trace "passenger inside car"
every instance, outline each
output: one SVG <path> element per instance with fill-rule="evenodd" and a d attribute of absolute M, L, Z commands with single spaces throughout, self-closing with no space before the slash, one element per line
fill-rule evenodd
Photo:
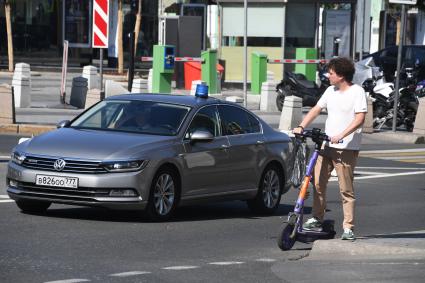
<path fill-rule="evenodd" d="M 218 127 L 217 127 L 212 119 L 206 115 L 205 115 L 198 113 L 193 120 L 191 125 L 189 129 L 189 133 L 191 134 L 197 130 L 201 130 L 210 132 L 213 136 L 217 136 L 218 134 Z"/>

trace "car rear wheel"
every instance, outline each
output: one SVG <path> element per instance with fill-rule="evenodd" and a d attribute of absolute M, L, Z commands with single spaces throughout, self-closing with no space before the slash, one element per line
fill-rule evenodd
<path fill-rule="evenodd" d="M 150 192 L 148 203 L 146 210 L 149 220 L 156 221 L 164 221 L 169 219 L 172 215 L 176 207 L 179 194 L 178 182 L 177 175 L 174 171 L 168 168 L 163 168 L 158 171 L 153 180 Z"/>
<path fill-rule="evenodd" d="M 255 198 L 247 202 L 248 206 L 253 212 L 265 214 L 271 214 L 275 212 L 279 206 L 282 192 L 283 184 L 283 177 L 281 171 L 277 166 L 273 165 L 268 165 L 264 171 L 261 178 L 258 192 Z"/>
<path fill-rule="evenodd" d="M 17 200 L 16 203 L 17 205 L 23 212 L 28 213 L 42 213 L 46 211 L 50 206 L 51 204 L 50 202 L 46 202 L 33 200 Z"/>

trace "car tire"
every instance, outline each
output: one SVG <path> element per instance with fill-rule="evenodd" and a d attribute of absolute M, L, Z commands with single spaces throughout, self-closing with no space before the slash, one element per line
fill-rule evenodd
<path fill-rule="evenodd" d="M 51 204 L 50 202 L 46 202 L 33 200 L 17 200 L 16 203 L 19 208 L 25 213 L 42 213 L 46 211 L 50 206 Z"/>
<path fill-rule="evenodd" d="M 282 171 L 275 165 L 268 165 L 264 171 L 261 177 L 257 194 L 255 198 L 247 201 L 248 208 L 256 213 L 267 214 L 273 214 L 277 210 L 279 206 L 283 188 L 284 181 Z"/>
<path fill-rule="evenodd" d="M 150 191 L 148 203 L 146 209 L 146 213 L 149 221 L 159 222 L 168 220 L 173 214 L 177 205 L 179 198 L 179 193 L 180 191 L 178 179 L 176 172 L 170 168 L 164 167 L 158 171 L 153 179 Z"/>

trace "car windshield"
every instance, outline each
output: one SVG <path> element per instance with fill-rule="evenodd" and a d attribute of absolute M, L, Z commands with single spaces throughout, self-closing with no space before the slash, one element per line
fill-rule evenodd
<path fill-rule="evenodd" d="M 77 118 L 69 127 L 84 129 L 105 130 L 131 132 L 158 135 L 176 135 L 182 123 L 190 108 L 186 106 L 172 104 L 160 102 L 148 101 L 138 101 L 106 100 L 101 102 Z"/>

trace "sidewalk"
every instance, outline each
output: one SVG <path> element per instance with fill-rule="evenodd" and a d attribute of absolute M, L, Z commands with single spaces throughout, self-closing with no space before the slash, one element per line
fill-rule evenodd
<path fill-rule="evenodd" d="M 425 275 L 425 231 L 371 236 L 359 238 L 354 242 L 337 239 L 329 240 L 321 240 L 314 242 L 313 247 L 308 257 L 299 260 L 280 263 L 274 265 L 272 269 L 275 274 L 289 282 L 325 282 L 329 283 L 350 282 L 422 282 Z"/>
<path fill-rule="evenodd" d="M 17 125 L 0 125 L 0 133 L 5 133 L 36 134 L 54 129 L 56 124 L 63 120 L 69 120 L 81 113 L 84 109 L 77 109 L 73 106 L 60 104 L 59 94 L 61 79 L 61 73 L 57 72 L 31 71 L 31 82 L 32 86 L 31 93 L 31 108 L 16 108 L 16 119 Z M 401 130 L 394 133 L 388 130 L 363 135 L 363 144 L 402 144 L 425 143 L 425 137 Z M 264 112 L 259 110 L 259 101 L 253 101 L 249 100 L 247 108 L 255 113 L 262 119 L 274 128 L 278 130 L 281 112 Z M 68 72 L 66 88 L 67 95 L 70 95 L 71 91 L 72 79 L 82 74 L 82 68 L 79 73 L 78 71 Z M 233 96 L 243 97 L 243 92 L 239 89 L 222 89 L 222 97 Z M 11 84 L 13 74 L 8 72 L 0 72 L 0 84 L 6 83 Z M 321 115 L 311 126 L 324 128 L 325 115 Z M 112 79 L 122 81 L 125 77 L 119 76 L 105 75 L 105 79 Z M 173 93 L 184 94 L 190 92 L 185 90 L 173 90 Z M 305 108 L 302 112 L 306 113 L 309 109 Z"/>

